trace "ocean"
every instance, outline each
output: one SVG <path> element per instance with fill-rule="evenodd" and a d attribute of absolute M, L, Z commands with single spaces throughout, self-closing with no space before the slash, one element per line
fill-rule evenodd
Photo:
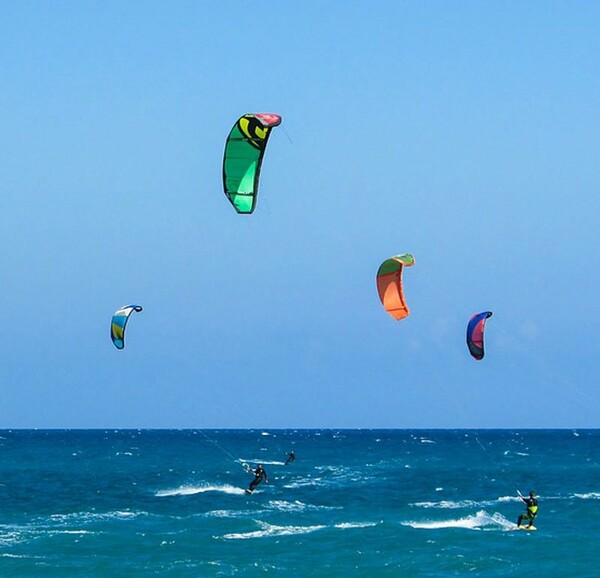
<path fill-rule="evenodd" d="M 518 576 L 597 578 L 600 574 L 600 430 L 2 430 L 0 442 L 0 577 L 135 577 L 302 576 L 331 578 L 376 577 Z M 516 492 L 536 491 L 540 505 L 536 532 L 515 531 L 516 519 L 525 509 Z M 269 479 L 250 496 L 243 492 L 252 479 L 242 464 L 263 464 Z M 295 452 L 296 461 L 283 465 L 290 451 Z"/>

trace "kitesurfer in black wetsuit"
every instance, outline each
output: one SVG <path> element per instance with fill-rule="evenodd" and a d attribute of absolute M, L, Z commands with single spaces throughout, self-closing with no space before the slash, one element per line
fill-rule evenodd
<path fill-rule="evenodd" d="M 292 462 L 295 461 L 295 454 L 292 450 L 288 455 L 288 457 L 284 465 L 287 465 Z"/>
<path fill-rule="evenodd" d="M 253 481 L 251 482 L 247 491 L 248 493 L 252 493 L 258 484 L 259 484 L 264 480 L 268 484 L 268 476 L 261 464 L 258 464 L 256 470 L 252 470 L 251 468 L 247 468 L 249 473 L 253 473 L 255 477 Z"/>
<path fill-rule="evenodd" d="M 519 496 L 526 505 L 527 506 L 526 513 L 519 516 L 517 523 L 517 527 L 520 527 L 523 520 L 528 520 L 529 522 L 528 528 L 532 526 L 538 511 L 538 502 L 533 491 L 530 491 L 529 498 L 525 498 L 519 494 Z"/>

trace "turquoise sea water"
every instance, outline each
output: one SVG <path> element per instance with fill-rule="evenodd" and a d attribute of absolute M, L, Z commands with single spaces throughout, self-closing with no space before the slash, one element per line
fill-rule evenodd
<path fill-rule="evenodd" d="M 557 431 L 376 430 L 130 431 L 13 431 L 0 431 L 0 577 L 229 576 L 408 577 L 487 576 L 600 577 L 600 430 Z M 536 532 L 514 531 L 514 523 L 524 507 L 515 496 L 518 488 L 524 493 L 534 488 L 541 501 Z M 247 496 L 244 491 L 251 479 L 238 461 L 264 465 L 271 481 Z M 297 460 L 284 467 L 287 452 L 294 450 Z"/>

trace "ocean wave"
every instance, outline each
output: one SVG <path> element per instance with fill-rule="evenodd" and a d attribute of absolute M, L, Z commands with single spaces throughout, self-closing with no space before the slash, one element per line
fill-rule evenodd
<path fill-rule="evenodd" d="M 242 510 L 212 510 L 202 515 L 206 517 L 223 518 L 238 518 L 248 513 Z M 254 516 L 257 512 L 253 512 Z"/>
<path fill-rule="evenodd" d="M 240 463 L 245 464 L 253 464 L 251 463 L 259 464 L 259 463 L 264 466 L 267 465 L 281 466 L 285 465 L 285 461 L 271 460 L 272 461 L 261 459 L 251 459 L 247 460 L 245 459 L 243 460 L 239 459 Z"/>
<path fill-rule="evenodd" d="M 231 540 L 248 539 L 270 537 L 274 537 L 305 534 L 314 532 L 327 527 L 322 525 L 306 526 L 281 526 L 273 525 L 263 522 L 257 522 L 261 529 L 248 532 L 226 534 L 221 538 Z"/>
<path fill-rule="evenodd" d="M 177 488 L 156 491 L 154 495 L 158 497 L 185 496 L 208 492 L 218 492 L 235 495 L 242 495 L 246 492 L 244 489 L 229 485 L 208 485 L 196 486 L 181 486 Z"/>
<path fill-rule="evenodd" d="M 515 502 L 519 502 L 522 500 L 517 496 L 500 496 L 502 497 L 498 497 L 497 501 L 500 502 L 512 502 L 517 501 Z"/>
<path fill-rule="evenodd" d="M 32 531 L 36 534 L 38 533 L 47 536 L 75 535 L 93 535 L 97 533 L 93 531 L 82 530 L 56 529 L 37 528 Z"/>
<path fill-rule="evenodd" d="M 284 487 L 291 488 L 297 488 L 305 486 L 316 486 L 337 487 L 346 485 L 347 483 L 358 484 L 370 483 L 376 477 L 372 474 L 365 475 L 364 471 L 360 472 L 355 468 L 344 466 L 323 465 L 313 467 L 319 474 L 294 480 Z"/>
<path fill-rule="evenodd" d="M 255 538 L 274 537 L 293 535 L 298 535 L 311 533 L 328 528 L 326 525 L 298 526 L 281 526 L 265 523 L 267 522 L 256 521 L 260 529 L 247 532 L 225 534 L 221 538 L 230 540 L 251 539 Z M 340 522 L 331 527 L 340 530 L 359 529 L 377 526 L 379 522 Z"/>
<path fill-rule="evenodd" d="M 411 506 L 415 507 L 430 508 L 451 509 L 470 508 L 485 505 L 481 502 L 477 502 L 472 500 L 450 501 L 452 500 L 443 500 L 438 502 L 419 502 L 408 504 Z"/>
<path fill-rule="evenodd" d="M 335 475 L 344 475 L 353 470 L 345 466 L 320 465 L 322 466 L 315 466 L 315 470 L 323 472 L 329 472 Z"/>
<path fill-rule="evenodd" d="M 148 512 L 134 511 L 126 511 L 114 511 L 101 513 L 95 512 L 81 512 L 65 514 L 51 514 L 48 519 L 53 523 L 66 524 L 74 522 L 93 523 L 93 522 L 111 520 L 121 520 L 132 519 L 143 516 L 148 516 Z"/>
<path fill-rule="evenodd" d="M 95 534 L 95 532 L 81 529 L 63 529 L 37 523 L 29 525 L 17 526 L 10 526 L 9 529 L 0 529 L 0 547 L 10 546 L 14 546 L 18 544 L 26 543 L 41 537 L 51 536 L 72 535 L 88 535 Z M 27 555 L 28 558 L 36 557 Z"/>
<path fill-rule="evenodd" d="M 472 530 L 495 529 L 500 529 L 504 531 L 512 530 L 517 526 L 498 513 L 491 515 L 482 510 L 473 515 L 468 516 L 456 519 L 432 521 L 412 521 L 402 522 L 402 525 L 412 527 L 418 529 L 431 529 L 435 530 L 439 529 L 460 528 Z"/>
<path fill-rule="evenodd" d="M 20 531 L 12 530 L 4 531 L 6 530 L 0 530 L 0 546 L 11 546 L 19 543 L 24 541 L 25 539 Z"/>
<path fill-rule="evenodd" d="M 517 496 L 501 496 L 494 500 L 483 500 L 477 501 L 468 499 L 462 500 L 455 500 L 427 501 L 410 503 L 409 506 L 413 507 L 447 509 L 455 509 L 491 506 L 497 503 L 520 502 L 520 498 Z"/>
<path fill-rule="evenodd" d="M 364 484 L 368 483 L 374 479 L 374 476 L 365 475 L 361 476 L 357 474 L 344 477 L 336 477 L 328 479 L 318 477 L 300 478 L 282 486 L 287 489 L 294 489 L 310 487 L 340 487 L 346 489 L 349 483 L 353 486 L 360 484 Z"/>
<path fill-rule="evenodd" d="M 268 502 L 268 507 L 275 510 L 285 512 L 319 511 L 328 510 L 340 509 L 340 507 L 334 506 L 327 506 L 308 504 L 304 503 L 300 500 L 296 500 L 293 502 L 282 500 L 272 500 Z"/>
<path fill-rule="evenodd" d="M 270 508 L 280 511 L 289 512 L 296 512 L 305 511 L 307 507 L 304 503 L 298 500 L 291 502 L 283 500 L 271 500 L 268 504 Z"/>
<path fill-rule="evenodd" d="M 578 493 L 577 493 L 572 496 L 579 499 L 588 500 L 600 500 L 600 492 L 591 492 L 587 493 L 582 493 L 584 494 Z"/>
<path fill-rule="evenodd" d="M 23 554 L 4 553 L 0 553 L 0 557 L 4 558 L 21 559 L 39 560 L 43 560 L 45 557 L 41 555 Z"/>
<path fill-rule="evenodd" d="M 341 523 L 335 524 L 334 528 L 341 529 L 349 529 L 362 528 L 373 527 L 378 524 L 375 522 L 351 522 L 347 523 Z"/>
<path fill-rule="evenodd" d="M 326 485 L 321 478 L 310 478 L 306 479 L 301 479 L 290 483 L 283 486 L 284 488 L 291 489 L 295 489 L 304 487 L 317 486 L 321 486 Z"/>

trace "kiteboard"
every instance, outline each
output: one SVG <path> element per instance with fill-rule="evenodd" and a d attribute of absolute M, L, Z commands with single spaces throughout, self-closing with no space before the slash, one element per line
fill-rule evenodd
<path fill-rule="evenodd" d="M 252 494 L 252 491 L 248 489 L 245 489 L 245 493 L 248 494 Z"/>
<path fill-rule="evenodd" d="M 516 528 L 518 529 L 516 530 L 522 530 L 535 531 L 538 529 L 534 526 L 520 526 Z"/>

